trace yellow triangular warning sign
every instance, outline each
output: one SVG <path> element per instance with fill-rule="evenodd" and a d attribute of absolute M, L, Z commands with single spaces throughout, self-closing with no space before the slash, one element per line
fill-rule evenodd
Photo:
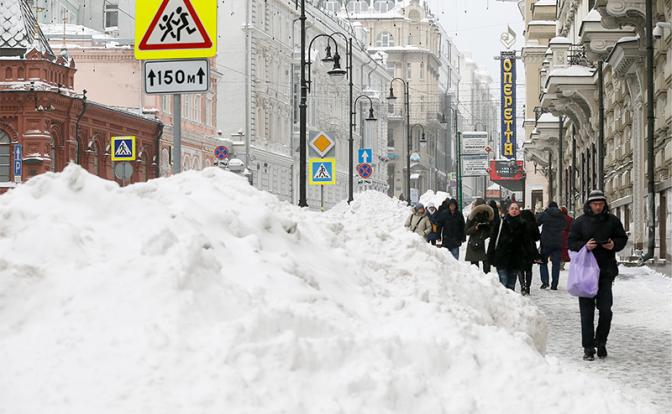
<path fill-rule="evenodd" d="M 147 30 L 139 46 L 139 50 L 186 49 L 206 49 L 212 47 L 212 41 L 192 5 L 190 0 L 163 0 L 157 12 Z"/>

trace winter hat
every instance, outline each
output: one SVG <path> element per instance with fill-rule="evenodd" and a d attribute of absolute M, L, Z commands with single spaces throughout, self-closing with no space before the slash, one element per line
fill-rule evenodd
<path fill-rule="evenodd" d="M 477 198 L 474 203 L 474 206 L 485 205 L 485 200 L 484 200 L 481 198 Z"/>
<path fill-rule="evenodd" d="M 426 207 L 427 209 L 436 208 L 434 204 L 435 203 L 429 202 Z"/>
<path fill-rule="evenodd" d="M 589 195 L 588 200 L 587 198 L 587 203 L 590 203 L 594 201 L 602 201 L 606 202 L 607 200 L 602 190 L 592 190 Z"/>
<path fill-rule="evenodd" d="M 557 202 L 553 201 L 551 201 L 548 206 L 550 208 L 558 208 L 558 206 Z"/>
<path fill-rule="evenodd" d="M 418 202 L 419 203 L 416 203 L 414 208 L 415 208 L 416 211 L 419 211 L 420 209 L 424 209 L 424 205 L 423 204 Z"/>

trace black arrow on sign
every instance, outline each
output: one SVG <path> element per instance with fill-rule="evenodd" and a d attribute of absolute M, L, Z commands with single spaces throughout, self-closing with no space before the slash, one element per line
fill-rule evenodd
<path fill-rule="evenodd" d="M 150 73 L 148 74 L 148 78 L 150 81 L 150 86 L 154 86 L 154 80 L 156 76 L 153 70 L 150 70 Z"/>
<path fill-rule="evenodd" d="M 205 73 L 202 68 L 199 68 L 199 72 L 198 70 L 197 75 L 199 78 L 199 83 L 202 84 L 203 84 L 203 78 L 205 75 Z"/>

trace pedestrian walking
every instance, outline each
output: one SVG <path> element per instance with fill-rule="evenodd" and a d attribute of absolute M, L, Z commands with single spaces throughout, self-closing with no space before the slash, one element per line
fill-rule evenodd
<path fill-rule="evenodd" d="M 490 265 L 487 257 L 485 245 L 486 240 L 490 237 L 492 223 L 494 219 L 495 214 L 491 207 L 485 204 L 484 200 L 479 199 L 470 213 L 467 220 L 466 229 L 466 233 L 469 237 L 466 250 L 465 261 L 469 262 L 479 268 L 479 262 L 483 262 L 483 273 L 490 273 Z"/>
<path fill-rule="evenodd" d="M 441 239 L 441 227 L 439 223 L 438 209 L 436 208 L 434 204 L 430 202 L 427 204 L 426 213 L 427 217 L 430 222 L 431 226 L 431 230 L 427 237 L 427 241 L 433 245 L 436 245 L 437 241 Z"/>
<path fill-rule="evenodd" d="M 442 247 L 447 248 L 456 259 L 459 259 L 459 248 L 466 239 L 464 217 L 461 211 L 459 210 L 457 200 L 453 199 L 444 201 L 440 208 L 438 221 L 442 227 L 441 234 Z"/>
<path fill-rule="evenodd" d="M 499 227 L 499 224 L 502 217 L 502 213 L 500 207 L 496 201 L 494 200 L 490 200 L 488 204 L 492 208 L 494 213 L 494 217 L 492 225 L 492 227 Z"/>
<path fill-rule="evenodd" d="M 520 205 L 516 202 L 512 201 L 509 205 L 507 214 L 500 222 L 498 227 L 493 226 L 490 238 L 491 242 L 488 248 L 488 257 L 490 264 L 496 266 L 500 281 L 508 289 L 515 290 L 516 281 L 519 277 L 519 273 L 524 270 L 525 262 L 525 256 L 527 253 L 528 237 L 525 224 L 520 217 Z"/>
<path fill-rule="evenodd" d="M 567 225 L 566 226 L 562 233 L 563 241 L 562 249 L 561 254 L 561 262 L 564 268 L 564 263 L 570 262 L 570 259 L 568 251 L 568 240 L 571 229 L 574 219 L 568 213 L 567 208 L 563 206 L 560 210 L 563 214 L 563 216 Z"/>
<path fill-rule="evenodd" d="M 562 245 L 562 233 L 567 225 L 565 219 L 556 202 L 551 201 L 546 210 L 538 216 L 537 221 L 542 228 L 541 235 L 541 248 L 542 262 L 540 265 L 541 289 L 545 289 L 549 287 L 549 279 L 548 262 L 550 259 L 552 266 L 551 281 L 550 286 L 551 290 L 557 290 L 559 280 Z"/>
<path fill-rule="evenodd" d="M 582 344 L 584 351 L 583 359 L 593 361 L 596 347 L 598 358 L 607 358 L 607 352 L 606 345 L 613 314 L 611 308 L 613 304 L 612 284 L 618 273 L 618 265 L 616 259 L 616 252 L 620 251 L 625 247 L 628 238 L 618 217 L 609 213 L 609 209 L 606 198 L 601 190 L 592 190 L 584 206 L 584 214 L 576 219 L 573 223 L 569 237 L 569 249 L 576 252 L 585 247 L 592 252 L 600 269 L 597 295 L 592 298 L 579 298 L 579 303 L 581 318 Z M 594 327 L 595 307 L 599 312 L 598 324 L 596 331 Z"/>
<path fill-rule="evenodd" d="M 531 210 L 522 210 L 520 216 L 525 225 L 525 230 L 527 234 L 524 258 L 524 266 L 523 271 L 519 273 L 519 280 L 521 287 L 521 294 L 525 296 L 529 295 L 532 280 L 533 270 L 533 263 L 541 263 L 541 256 L 537 247 L 537 243 L 540 239 L 540 234 L 539 227 L 534 214 Z"/>
<path fill-rule="evenodd" d="M 405 227 L 410 229 L 413 232 L 421 236 L 425 239 L 429 234 L 431 230 L 431 224 L 428 217 L 426 216 L 424 206 L 418 202 L 413 209 L 413 211 L 406 221 L 405 223 Z"/>

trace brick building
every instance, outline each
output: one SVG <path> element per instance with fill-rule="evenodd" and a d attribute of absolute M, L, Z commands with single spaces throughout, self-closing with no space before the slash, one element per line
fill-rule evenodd
<path fill-rule="evenodd" d="M 114 179 L 109 153 L 111 136 L 132 135 L 137 136 L 138 159 L 135 163 L 133 176 L 129 182 L 143 181 L 158 176 L 158 162 L 159 144 L 163 127 L 157 119 L 138 113 L 112 108 L 87 100 L 86 93 L 79 94 L 74 91 L 76 64 L 65 52 L 56 55 L 47 42 L 25 0 L 15 0 L 0 4 L 1 27 L 0 46 L 0 193 L 15 186 L 18 179 L 13 174 L 15 144 L 23 144 L 23 181 L 47 171 L 60 171 L 70 162 L 78 163 L 94 174 L 107 179 Z"/>

